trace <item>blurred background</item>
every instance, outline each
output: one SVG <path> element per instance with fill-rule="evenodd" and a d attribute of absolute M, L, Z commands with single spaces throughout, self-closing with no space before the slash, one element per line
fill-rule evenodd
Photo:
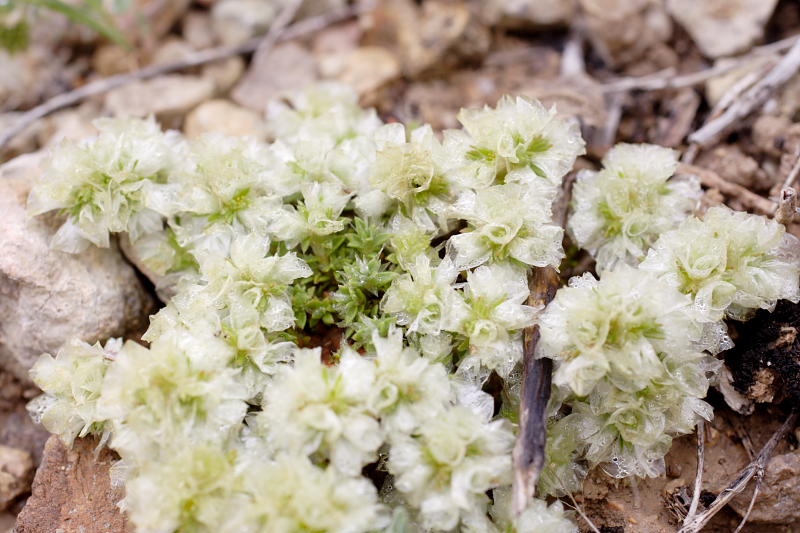
<path fill-rule="evenodd" d="M 675 148 L 684 154 L 680 172 L 698 175 L 705 188 L 703 207 L 725 203 L 736 209 L 772 215 L 784 186 L 793 185 L 800 166 L 800 75 L 800 2 L 789 0 L 390 0 L 378 1 L 304 0 L 0 0 L 0 163 L 26 156 L 0 167 L 0 177 L 34 168 L 49 147 L 63 139 L 80 139 L 94 134 L 93 119 L 110 115 L 155 116 L 164 127 L 180 129 L 192 139 L 209 131 L 267 139 L 262 117 L 268 101 L 323 79 L 352 84 L 365 106 L 375 107 L 384 120 L 431 124 L 437 130 L 457 127 L 458 108 L 493 104 L 504 94 L 532 96 L 579 120 L 589 150 L 577 167 L 592 169 L 615 142 L 647 142 Z M 694 436 L 678 440 L 668 459 L 668 478 L 648 481 L 634 490 L 602 477 L 591 477 L 576 500 L 604 533 L 628 531 L 675 531 L 675 508 L 680 508 L 695 468 Z M 0 532 L 12 527 L 30 492 L 33 471 L 42 460 L 46 434 L 30 422 L 23 405 L 38 391 L 0 367 Z M 59 512 L 43 505 L 35 526 L 17 524 L 18 532 L 72 531 L 65 505 L 92 514 L 81 523 L 120 523 L 117 510 L 102 499 L 115 489 L 94 479 L 112 460 L 80 449 L 52 459 L 55 466 L 73 465 L 76 475 L 59 485 Z M 745 532 L 800 531 L 800 458 L 795 437 L 778 448 L 787 458 L 765 483 Z M 720 488 L 749 460 L 740 432 L 741 420 L 730 408 L 709 425 L 706 480 L 718 479 Z M 745 423 L 757 450 L 780 422 L 770 395 Z M 708 531 L 731 531 L 748 506 L 748 493 L 717 517 Z M 87 486 L 101 491 L 90 498 Z M 725 405 L 718 393 L 714 404 Z M 794 222 L 789 230 L 800 235 Z"/>

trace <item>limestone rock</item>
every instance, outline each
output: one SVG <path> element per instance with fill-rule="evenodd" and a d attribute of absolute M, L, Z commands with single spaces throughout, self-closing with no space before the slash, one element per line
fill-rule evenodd
<path fill-rule="evenodd" d="M 135 43 L 143 43 L 148 44 L 156 42 L 170 30 L 189 8 L 191 0 L 133 0 L 129 8 L 122 11 L 114 17 L 119 28 L 125 33 L 129 40 Z"/>
<path fill-rule="evenodd" d="M 748 50 L 754 42 L 763 37 L 764 27 L 775 7 L 777 0 L 667 0 L 667 9 L 672 16 L 690 35 L 705 56 L 715 58 L 734 54 Z"/>
<path fill-rule="evenodd" d="M 217 99 L 208 101 L 202 104 L 195 109 L 187 116 L 183 130 L 188 138 L 196 138 L 207 132 L 218 132 L 226 135 L 243 136 L 248 136 L 260 139 L 265 137 L 264 123 L 258 114 L 248 109 L 241 107 L 226 100 Z"/>
<path fill-rule="evenodd" d="M 222 0 L 212 5 L 211 20 L 214 31 L 218 40 L 225 45 L 233 45 L 240 44 L 255 36 L 265 32 L 276 16 L 279 9 L 279 2 L 266 2 L 262 0 Z"/>
<path fill-rule="evenodd" d="M 349 21 L 337 24 L 323 30 L 314 36 L 312 43 L 312 52 L 318 63 L 318 68 L 322 77 L 329 78 L 335 77 L 341 72 L 346 59 L 359 45 L 363 31 L 358 21 Z"/>
<path fill-rule="evenodd" d="M 595 49 L 605 62 L 611 66 L 620 66 L 641 58 L 650 49 L 668 40 L 672 33 L 672 24 L 661 3 L 647 0 L 580 0 L 586 19 L 587 34 Z"/>
<path fill-rule="evenodd" d="M 212 80 L 190 75 L 165 75 L 148 80 L 133 83 L 123 86 L 108 93 L 105 98 L 105 107 L 112 114 L 123 116 L 132 116 L 143 117 L 153 114 L 168 127 L 174 126 L 181 116 L 212 96 L 215 88 Z"/>
<path fill-rule="evenodd" d="M 198 50 L 213 47 L 216 43 L 216 39 L 212 27 L 210 15 L 203 11 L 191 11 L 186 14 L 181 22 L 182 26 L 181 29 L 182 37 L 192 46 Z"/>
<path fill-rule="evenodd" d="M 53 435 L 46 444 L 43 460 L 33 481 L 32 494 L 17 519 L 16 533 L 42 533 L 47 532 L 74 533 L 133 533 L 133 527 L 127 521 L 117 505 L 124 495 L 123 487 L 114 485 L 109 476 L 110 467 L 118 457 L 110 450 L 104 449 L 95 457 L 96 439 L 77 439 L 70 451 Z"/>
<path fill-rule="evenodd" d="M 483 22 L 464 4 L 432 0 L 418 7 L 412 0 L 397 0 L 380 4 L 371 16 L 371 26 L 366 33 L 364 42 L 369 45 L 382 46 L 392 51 L 400 60 L 404 73 L 412 77 L 446 71 L 466 61 L 480 59 L 488 52 L 490 41 L 488 30 Z"/>
<path fill-rule="evenodd" d="M 768 463 L 760 491 L 748 520 L 749 523 L 759 522 L 766 523 L 784 524 L 797 522 L 800 518 L 800 452 L 794 452 L 773 456 Z M 746 512 L 753 492 L 753 483 L 750 483 L 747 489 L 731 501 L 730 506 L 738 513 L 742 515 Z"/>
<path fill-rule="evenodd" d="M 141 285 L 134 270 L 125 262 L 117 250 L 90 247 L 85 253 L 73 255 L 51 250 L 49 240 L 61 222 L 53 216 L 28 218 L 25 206 L 33 175 L 37 173 L 41 154 L 35 153 L 19 157 L 0 167 L 0 252 L 0 346 L 0 365 L 25 382 L 29 382 L 27 371 L 42 352 L 55 352 L 68 338 L 75 337 L 91 342 L 141 329 L 147 322 L 147 316 L 153 309 L 153 301 Z"/>
<path fill-rule="evenodd" d="M 500 25 L 515 28 L 537 28 L 568 24 L 575 14 L 577 9 L 577 0 L 493 0 L 488 7 L 492 18 L 499 19 Z"/>
<path fill-rule="evenodd" d="M 151 57 L 150 64 L 167 64 L 184 60 L 195 52 L 194 48 L 190 43 L 185 40 L 177 38 L 167 38 L 160 44 Z"/>
<path fill-rule="evenodd" d="M 714 171 L 724 179 L 750 189 L 762 191 L 767 190 L 771 187 L 772 183 L 764 173 L 760 171 L 759 163 L 751 157 L 743 153 L 741 149 L 735 144 L 722 144 L 703 152 L 697 159 L 696 164 L 704 168 L 708 168 Z"/>
<path fill-rule="evenodd" d="M 382 86 L 400 75 L 400 66 L 394 55 L 384 48 L 375 46 L 367 46 L 355 49 L 347 56 L 337 77 L 341 81 L 351 86 L 360 94 L 366 94 Z"/>
<path fill-rule="evenodd" d="M 314 82 L 317 78 L 317 68 L 315 59 L 305 47 L 295 42 L 287 42 L 278 45 L 268 54 L 260 56 L 256 55 L 243 79 L 232 89 L 231 96 L 235 102 L 258 112 L 263 112 L 269 100 L 289 90 L 299 90 Z"/>
<path fill-rule="evenodd" d="M 0 445 L 0 510 L 5 510 L 14 499 L 23 494 L 29 490 L 34 468 L 31 456 L 28 452 L 16 448 Z"/>
<path fill-rule="evenodd" d="M 228 93 L 231 89 L 239 80 L 242 76 L 245 70 L 245 64 L 243 59 L 237 55 L 223 60 L 210 63 L 202 67 L 201 73 L 202 77 L 211 81 L 214 85 L 216 94 L 220 95 Z"/>
<path fill-rule="evenodd" d="M 139 61 L 138 55 L 116 44 L 104 44 L 97 47 L 92 55 L 91 61 L 92 67 L 96 74 L 102 77 L 107 77 L 127 72 L 135 71 L 138 67 Z"/>

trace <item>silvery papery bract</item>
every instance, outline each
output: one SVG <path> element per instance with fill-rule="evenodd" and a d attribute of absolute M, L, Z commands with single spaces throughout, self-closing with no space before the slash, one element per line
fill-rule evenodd
<path fill-rule="evenodd" d="M 531 99 L 505 97 L 494 107 L 460 112 L 461 129 L 436 134 L 429 125 L 383 124 L 374 110 L 361 109 L 354 91 L 336 84 L 322 84 L 268 103 L 266 127 L 272 142 L 210 134 L 193 141 L 160 129 L 153 119 L 102 119 L 95 139 L 58 145 L 29 200 L 31 213 L 59 210 L 63 221 L 52 245 L 76 253 L 88 246 L 113 246 L 117 234 L 122 250 L 155 284 L 166 305 L 153 316 L 141 344 L 114 339 L 92 346 L 74 339 L 38 361 L 30 373 L 45 394 L 30 404 L 31 413 L 66 443 L 92 433 L 121 455 L 114 473 L 127 484 L 123 505 L 137 531 L 151 533 L 427 532 L 432 531 L 564 533 L 577 531 L 560 504 L 534 500 L 520 516 L 511 516 L 508 500 L 524 331 L 543 311 L 526 305 L 530 267 L 558 267 L 563 257 L 561 226 L 552 219 L 552 205 L 565 175 L 585 149 L 576 124 Z M 723 315 L 739 318 L 748 310 L 771 307 L 777 298 L 797 299 L 797 270 L 780 228 L 758 217 L 711 210 L 704 219 L 681 222 L 695 205 L 697 185 L 674 179 L 675 155 L 661 148 L 620 146 L 608 154 L 603 171 L 578 181 L 571 234 L 598 258 L 601 276 L 574 278 L 539 317 L 542 334 L 539 354 L 556 360 L 544 487 L 551 494 L 577 490 L 587 467 L 601 465 L 614 476 L 656 475 L 673 436 L 692 431 L 698 416 L 710 418 L 711 408 L 702 401 L 717 364 L 704 350 L 719 349 Z M 497 399 L 483 390 L 493 373 L 505 382 Z M 645 256 L 659 232 L 666 232 L 640 270 L 632 266 Z"/>
<path fill-rule="evenodd" d="M 538 356 L 555 360 L 553 383 L 560 390 L 553 395 L 571 408 L 571 413 L 552 424 L 550 435 L 547 471 L 543 478 L 546 490 L 557 493 L 579 489 L 580 467 L 574 462 L 585 461 L 591 466 L 602 464 L 609 473 L 618 477 L 659 475 L 663 470 L 663 457 L 669 449 L 672 436 L 692 432 L 698 415 L 710 419 L 712 410 L 703 400 L 718 362 L 698 349 L 697 340 L 703 331 L 693 316 L 691 299 L 651 273 L 623 265 L 604 273 L 598 282 L 590 273 L 570 281 L 570 286 L 560 290 L 540 319 L 541 340 L 537 348 Z"/>
<path fill-rule="evenodd" d="M 568 225 L 570 235 L 578 245 L 588 250 L 596 258 L 598 270 L 605 270 L 620 262 L 635 265 L 641 261 L 660 234 L 677 226 L 697 205 L 701 192 L 698 181 L 692 179 L 672 178 L 678 163 L 676 151 L 653 145 L 619 144 L 610 150 L 603 159 L 603 169 L 596 172 L 585 170 L 580 172 L 573 189 L 572 210 Z"/>
<path fill-rule="evenodd" d="M 166 304 L 153 318 L 143 338 L 150 346 L 112 340 L 103 346 L 71 341 L 54 357 L 43 355 L 31 374 L 46 393 L 30 410 L 67 443 L 79 436 L 96 434 L 123 458 L 114 471 L 126 484 L 125 508 L 138 532 L 330 532 L 494 530 L 508 527 L 505 500 L 486 497 L 488 492 L 509 488 L 514 425 L 494 413 L 494 399 L 480 389 L 492 370 L 512 381 L 521 355 L 521 334 L 539 311 L 527 306 L 527 266 L 559 264 L 562 230 L 551 220 L 551 203 L 562 179 L 584 147 L 576 126 L 532 100 L 504 98 L 496 107 L 460 114 L 465 128 L 437 136 L 429 126 L 383 125 L 374 111 L 360 108 L 354 91 L 336 84 L 323 84 L 269 103 L 266 128 L 275 138 L 271 143 L 213 134 L 189 141 L 176 132 L 162 133 L 153 120 L 109 119 L 97 122 L 97 138 L 59 146 L 31 196 L 31 212 L 60 209 L 66 219 L 53 244 L 75 252 L 86 245 L 110 246 L 112 234 L 120 234 L 123 251 L 154 281 Z M 534 503 L 513 525 L 519 531 L 574 531 L 559 507 Z"/>
<path fill-rule="evenodd" d="M 746 319 L 757 309 L 773 310 L 778 299 L 786 299 L 796 303 L 800 298 L 798 276 L 800 272 L 800 259 L 797 252 L 797 239 L 786 232 L 783 225 L 760 216 L 734 211 L 724 206 L 711 207 L 701 220 L 693 217 L 687 219 L 676 229 L 661 236 L 642 264 L 642 268 L 655 273 L 693 298 L 699 312 L 710 321 L 718 321 L 726 316 L 740 320 Z"/>

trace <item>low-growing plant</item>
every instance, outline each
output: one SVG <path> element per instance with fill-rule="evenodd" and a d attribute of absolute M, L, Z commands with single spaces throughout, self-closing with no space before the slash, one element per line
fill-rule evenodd
<path fill-rule="evenodd" d="M 798 266 L 781 225 L 720 207 L 700 219 L 688 218 L 700 193 L 696 183 L 670 180 L 676 161 L 673 152 L 653 146 L 619 146 L 607 156 L 604 170 L 578 181 L 569 231 L 578 244 L 597 254 L 600 276 L 574 277 L 545 310 L 528 306 L 527 274 L 535 267 L 559 267 L 564 230 L 552 219 L 552 206 L 564 177 L 584 148 L 577 126 L 534 100 L 505 97 L 494 108 L 461 111 L 462 128 L 436 136 L 431 128 L 384 124 L 345 87 L 324 84 L 269 104 L 267 121 L 273 143 L 212 135 L 191 142 L 176 132 L 162 132 L 153 120 L 103 119 L 96 138 L 58 146 L 28 202 L 33 215 L 59 209 L 65 219 L 52 245 L 77 254 L 88 246 L 112 246 L 114 234 L 125 234 L 138 263 L 154 276 L 167 304 L 153 317 L 141 344 L 111 339 L 105 346 L 70 341 L 55 356 L 42 355 L 31 374 L 45 393 L 30 405 L 31 412 L 66 443 L 91 433 L 120 454 L 126 486 L 124 506 L 137 530 L 150 532 L 372 532 L 453 531 L 538 533 L 578 531 L 561 504 L 535 500 L 517 517 L 510 512 L 511 451 L 516 431 L 523 330 L 538 323 L 542 334 L 537 355 L 556 361 L 543 491 L 554 496 L 577 490 L 588 468 L 600 465 L 616 477 L 658 475 L 673 436 L 692 432 L 698 417 L 711 418 L 711 407 L 702 400 L 719 364 L 712 355 L 729 344 L 722 318 L 744 319 L 748 310 L 771 307 L 778 298 L 798 299 Z M 504 382 L 502 394 L 487 394 L 492 374 Z"/>

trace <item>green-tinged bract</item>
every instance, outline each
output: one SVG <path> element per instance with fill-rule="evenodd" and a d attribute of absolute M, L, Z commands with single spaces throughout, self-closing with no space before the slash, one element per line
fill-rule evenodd
<path fill-rule="evenodd" d="M 528 266 L 557 266 L 562 256 L 562 229 L 552 220 L 551 205 L 563 177 L 584 149 L 577 127 L 533 100 L 505 98 L 496 107 L 460 114 L 465 129 L 437 134 L 427 125 L 383 124 L 374 111 L 359 108 L 354 91 L 338 85 L 323 84 L 269 103 L 266 129 L 275 139 L 270 143 L 212 133 L 191 141 L 174 132 L 163 133 L 154 120 L 108 119 L 97 122 L 97 138 L 58 146 L 30 199 L 32 213 L 60 209 L 66 219 L 53 244 L 74 252 L 89 244 L 110 247 L 113 234 L 120 234 L 122 248 L 153 280 L 166 305 L 153 316 L 141 344 L 111 340 L 104 348 L 71 341 L 54 357 L 44 354 L 31 373 L 45 393 L 30 409 L 68 444 L 77 436 L 97 434 L 122 456 L 118 468 L 126 484 L 125 507 L 137 531 L 211 533 L 431 531 L 498 531 L 492 517 L 509 510 L 486 494 L 509 487 L 514 425 L 494 412 L 494 399 L 482 389 L 492 372 L 518 383 L 522 330 L 533 324 L 539 310 L 526 306 Z M 555 519 L 560 531 L 572 531 L 558 508 L 532 505 L 517 531 L 531 531 L 531 524 Z"/>
<path fill-rule="evenodd" d="M 783 225 L 760 216 L 734 211 L 724 206 L 709 208 L 702 219 L 692 217 L 687 219 L 677 228 L 661 236 L 642 265 L 643 269 L 651 271 L 693 298 L 698 311 L 710 321 L 719 321 L 725 316 L 740 320 L 746 319 L 758 309 L 773 310 L 778 299 L 785 299 L 797 302 L 800 298 L 798 279 L 800 268 L 796 238 L 786 232 Z"/>
<path fill-rule="evenodd" d="M 92 433 L 121 455 L 116 469 L 127 484 L 124 507 L 137 531 L 149 533 L 409 533 L 439 531 L 482 533 L 574 533 L 578 530 L 559 502 L 531 501 L 519 516 L 511 513 L 512 450 L 518 421 L 525 329 L 539 323 L 538 356 L 553 358 L 555 367 L 542 489 L 555 496 L 578 489 L 589 468 L 600 465 L 614 477 L 658 475 L 673 437 L 693 431 L 697 419 L 713 415 L 703 399 L 719 364 L 711 355 L 729 344 L 722 317 L 745 318 L 753 309 L 770 309 L 780 297 L 798 301 L 798 262 L 782 226 L 762 218 L 714 207 L 702 219 L 688 218 L 700 193 L 696 183 L 675 178 L 676 154 L 662 147 L 622 145 L 607 153 L 602 171 L 578 178 L 569 230 L 575 242 L 597 256 L 599 275 L 575 277 L 544 310 L 528 305 L 530 268 L 559 268 L 564 232 L 551 209 L 567 173 L 585 149 L 577 125 L 531 99 L 505 97 L 494 107 L 460 112 L 461 129 L 435 133 L 429 125 L 383 124 L 374 111 L 361 109 L 354 91 L 336 84 L 322 84 L 268 103 L 266 128 L 273 142 L 211 134 L 192 140 L 160 129 L 154 120 L 102 119 L 96 138 L 57 146 L 29 199 L 31 213 L 59 210 L 63 221 L 52 245 L 76 253 L 88 245 L 111 246 L 117 233 L 123 250 L 154 282 L 166 305 L 153 316 L 141 343 L 112 339 L 102 346 L 71 340 L 54 357 L 43 354 L 30 373 L 45 394 L 30 404 L 31 413 L 66 443 Z"/>
<path fill-rule="evenodd" d="M 619 144 L 610 150 L 603 159 L 603 167 L 599 172 L 581 171 L 573 189 L 573 206 L 568 225 L 570 235 L 578 245 L 588 250 L 596 258 L 598 270 L 610 269 L 619 263 L 638 265 L 660 234 L 677 226 L 697 205 L 701 192 L 698 181 L 692 179 L 672 177 L 678 165 L 677 152 L 660 146 L 641 144 Z"/>

